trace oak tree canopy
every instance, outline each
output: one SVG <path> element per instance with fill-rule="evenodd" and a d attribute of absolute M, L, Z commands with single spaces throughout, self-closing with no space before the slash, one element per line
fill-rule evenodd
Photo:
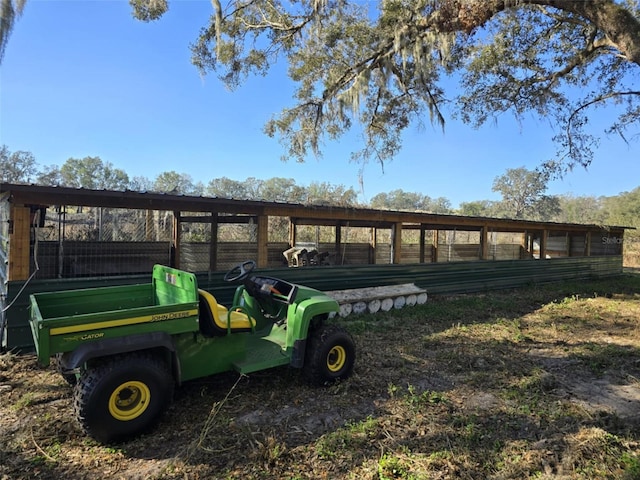
<path fill-rule="evenodd" d="M 401 149 L 402 134 L 409 126 L 430 123 L 444 127 L 446 118 L 458 118 L 476 128 L 509 112 L 519 121 L 532 115 L 553 126 L 558 150 L 553 159 L 545 159 L 547 168 L 560 170 L 578 165 L 589 166 L 600 135 L 613 132 L 629 142 L 638 135 L 640 120 L 640 7 L 637 0 L 389 0 L 378 1 L 308 0 L 293 2 L 281 0 L 212 0 L 212 15 L 191 47 L 193 64 L 204 74 L 214 72 L 230 89 L 238 86 L 250 75 L 265 75 L 276 62 L 285 62 L 295 87 L 293 102 L 274 115 L 263 128 L 268 135 L 280 138 L 286 150 L 284 157 L 304 161 L 311 154 L 320 155 L 324 142 L 338 139 L 353 128 L 360 128 L 364 139 L 353 159 L 385 163 Z M 135 17 L 146 22 L 158 19 L 171 7 L 167 0 L 129 0 Z M 3 18 L 14 19 L 23 6 L 24 0 L 1 0 Z M 607 131 L 594 131 L 589 121 L 606 110 Z M 7 29 L 3 24 L 0 49 L 6 44 Z"/>

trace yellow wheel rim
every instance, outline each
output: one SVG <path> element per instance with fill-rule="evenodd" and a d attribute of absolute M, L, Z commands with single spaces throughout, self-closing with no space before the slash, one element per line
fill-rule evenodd
<path fill-rule="evenodd" d="M 137 418 L 145 412 L 149 405 L 151 394 L 148 386 L 142 382 L 136 381 L 129 381 L 122 384 L 115 389 L 110 397 L 108 406 L 110 414 L 115 418 L 122 421 L 129 421 Z"/>
<path fill-rule="evenodd" d="M 346 350 L 343 346 L 335 345 L 329 352 L 327 356 L 327 368 L 332 372 L 337 372 L 343 368 L 346 362 L 347 356 Z"/>

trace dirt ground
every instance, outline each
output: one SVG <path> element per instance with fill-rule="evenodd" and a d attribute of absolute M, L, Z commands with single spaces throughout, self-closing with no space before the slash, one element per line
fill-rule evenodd
<path fill-rule="evenodd" d="M 121 444 L 104 446 L 85 436 L 73 417 L 71 387 L 51 368 L 39 368 L 33 355 L 0 354 L 0 479 L 161 479 L 247 478 L 266 479 L 324 479 L 567 478 L 640 478 L 640 274 L 630 273 L 616 279 L 537 286 L 517 290 L 430 298 L 425 305 L 369 316 L 365 315 L 341 320 L 356 340 L 358 355 L 354 376 L 339 384 L 322 388 L 308 387 L 294 369 L 284 368 L 243 376 L 230 373 L 188 383 L 177 389 L 172 406 L 153 432 Z"/>

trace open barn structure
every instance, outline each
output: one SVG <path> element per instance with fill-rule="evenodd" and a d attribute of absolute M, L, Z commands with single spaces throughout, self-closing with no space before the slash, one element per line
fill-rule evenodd
<path fill-rule="evenodd" d="M 528 283 L 621 274 L 625 227 L 541 222 L 325 205 L 297 204 L 146 192 L 97 190 L 0 183 L 0 299 L 2 306 L 2 336 L 4 348 L 23 348 L 31 343 L 27 320 L 28 294 L 35 292 L 145 281 L 154 264 L 162 264 L 198 273 L 198 283 L 224 301 L 232 295 L 232 287 L 221 282 L 224 271 L 245 260 L 254 259 L 260 269 L 274 275 L 324 290 L 413 283 L 433 293 L 475 291 L 481 289 L 511 287 Z M 283 252 L 316 252 L 321 264 L 294 261 Z"/>

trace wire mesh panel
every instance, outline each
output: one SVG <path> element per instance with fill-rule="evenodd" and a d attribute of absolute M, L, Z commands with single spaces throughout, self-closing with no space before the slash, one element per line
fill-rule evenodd
<path fill-rule="evenodd" d="M 488 233 L 488 260 L 515 260 L 519 259 L 530 258 L 524 250 L 523 243 L 523 233 L 519 232 L 497 232 L 493 231 Z"/>
<path fill-rule="evenodd" d="M 473 231 L 441 230 L 438 232 L 437 257 L 437 262 L 460 262 L 477 260 L 481 258 L 480 237 L 480 232 Z"/>
<path fill-rule="evenodd" d="M 173 216 L 171 212 L 148 210 L 122 209 L 98 207 L 62 206 L 47 211 L 43 227 L 37 229 L 38 248 L 37 252 L 39 268 L 37 278 L 57 278 L 91 276 L 124 275 L 151 272 L 155 263 L 170 264 L 171 258 L 171 237 Z"/>

